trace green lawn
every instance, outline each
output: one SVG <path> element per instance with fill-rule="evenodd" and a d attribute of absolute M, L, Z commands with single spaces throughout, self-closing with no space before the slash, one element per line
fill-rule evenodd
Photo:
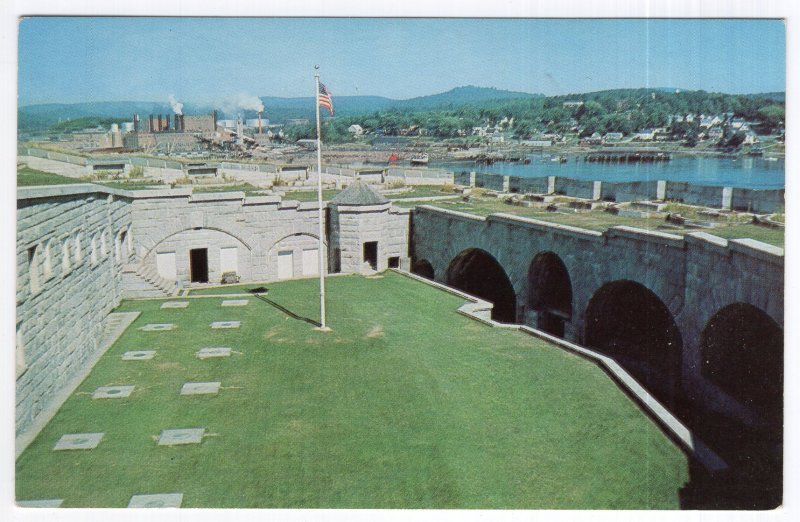
<path fill-rule="evenodd" d="M 72 178 L 51 173 L 40 171 L 26 166 L 17 169 L 17 186 L 20 187 L 69 184 L 82 183 L 87 183 L 79 178 Z"/>
<path fill-rule="evenodd" d="M 64 507 L 124 507 L 133 494 L 183 492 L 183 507 L 430 508 L 678 508 L 678 490 L 687 479 L 687 458 L 594 364 L 521 332 L 490 328 L 454 312 L 463 300 L 392 272 L 373 279 L 352 276 L 328 278 L 329 333 L 321 333 L 254 296 L 247 307 L 221 308 L 221 297 L 194 298 L 187 309 L 159 309 L 162 301 L 128 301 L 119 310 L 142 312 L 16 463 L 17 499 L 64 498 Z M 267 298 L 301 316 L 317 319 L 317 282 L 312 279 L 269 284 Z M 162 429 L 205 427 L 207 435 L 201 445 L 158 447 L 155 440 Z M 94 451 L 51 451 L 63 433 L 104 432 L 104 439 Z M 223 388 L 217 397 L 180 397 L 182 383 L 220 380 Z M 100 385 L 136 385 L 131 398 L 92 400 L 90 393 Z M 200 360 L 193 356 L 198 347 L 229 346 L 235 351 L 231 358 Z M 121 361 L 123 351 L 156 348 L 159 354 L 152 361 Z M 140 332 L 136 328 L 152 322 L 176 322 L 178 329 L 167 332 Z M 213 320 L 242 320 L 239 330 L 210 330 Z"/>

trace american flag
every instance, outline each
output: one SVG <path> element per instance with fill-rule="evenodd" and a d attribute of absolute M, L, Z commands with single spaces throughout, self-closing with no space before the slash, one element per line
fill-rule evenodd
<path fill-rule="evenodd" d="M 319 106 L 323 107 L 328 109 L 331 115 L 335 114 L 334 113 L 332 101 L 331 94 L 323 83 L 319 83 Z"/>

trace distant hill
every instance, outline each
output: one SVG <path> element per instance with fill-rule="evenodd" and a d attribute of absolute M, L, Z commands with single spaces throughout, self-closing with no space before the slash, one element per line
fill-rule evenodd
<path fill-rule="evenodd" d="M 496 100 L 527 98 L 544 96 L 526 93 L 472 86 L 463 86 L 443 93 L 400 100 L 377 96 L 338 96 L 334 95 L 334 105 L 337 114 L 357 114 L 394 109 L 405 110 L 424 110 L 479 103 Z M 169 103 L 130 101 L 96 102 L 65 104 L 52 103 L 23 106 L 18 109 L 19 122 L 18 126 L 20 131 L 42 130 L 61 121 L 90 116 L 108 118 L 131 118 L 133 113 L 139 113 L 143 120 L 150 114 L 173 114 Z M 270 121 L 280 123 L 289 118 L 314 118 L 314 97 L 304 97 L 294 98 L 263 96 L 259 97 L 265 106 L 265 115 Z M 210 112 L 214 107 L 184 103 L 184 114 L 200 114 Z M 246 118 L 256 117 L 254 111 L 241 111 Z M 236 114 L 227 114 L 230 118 Z"/>
<path fill-rule="evenodd" d="M 480 87 L 470 85 L 455 88 L 443 93 L 413 98 L 401 102 L 402 108 L 421 109 L 431 109 L 444 106 L 454 106 L 471 104 L 497 100 L 543 97 L 545 96 L 541 94 L 534 94 Z"/>

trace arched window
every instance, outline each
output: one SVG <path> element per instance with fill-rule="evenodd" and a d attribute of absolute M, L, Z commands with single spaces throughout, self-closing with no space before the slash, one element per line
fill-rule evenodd
<path fill-rule="evenodd" d="M 63 241 L 62 247 L 62 276 L 66 276 L 67 274 L 71 272 L 72 267 L 71 265 L 70 250 L 69 248 L 71 240 L 68 238 Z"/>
<path fill-rule="evenodd" d="M 82 235 L 80 232 L 76 232 L 74 239 L 74 260 L 76 265 L 80 264 L 83 259 L 82 244 Z"/>
<path fill-rule="evenodd" d="M 46 280 L 52 278 L 53 276 L 52 251 L 52 239 L 46 245 L 44 249 L 43 270 L 44 279 Z"/>
<path fill-rule="evenodd" d="M 27 255 L 28 253 L 28 268 L 30 287 L 31 294 L 38 294 L 41 290 L 41 276 L 40 271 L 41 259 L 41 250 L 40 245 L 35 245 L 32 247 L 28 248 Z"/>
<path fill-rule="evenodd" d="M 100 236 L 100 254 L 102 259 L 104 259 L 109 255 L 108 246 L 108 235 L 107 231 L 103 231 Z"/>
<path fill-rule="evenodd" d="M 98 256 L 97 247 L 97 234 L 92 238 L 91 245 L 91 251 L 89 254 L 89 261 L 93 266 L 97 264 L 97 254 Z"/>

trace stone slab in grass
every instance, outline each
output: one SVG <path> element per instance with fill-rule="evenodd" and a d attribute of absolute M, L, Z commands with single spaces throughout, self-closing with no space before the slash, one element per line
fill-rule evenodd
<path fill-rule="evenodd" d="M 237 300 L 223 300 L 221 304 L 221 306 L 226 307 L 235 307 L 246 306 L 251 302 L 247 299 L 239 299 Z"/>
<path fill-rule="evenodd" d="M 159 446 L 167 446 L 191 444 L 197 444 L 201 443 L 205 430 L 204 428 L 190 428 L 188 429 L 170 429 L 162 430 L 158 443 Z"/>
<path fill-rule="evenodd" d="M 162 304 L 160 308 L 163 309 L 180 309 L 185 308 L 189 306 L 189 301 L 169 301 Z"/>
<path fill-rule="evenodd" d="M 193 395 L 214 394 L 218 393 L 222 382 L 187 382 L 182 387 L 180 394 L 183 395 Z"/>
<path fill-rule="evenodd" d="M 122 356 L 122 360 L 149 360 L 154 358 L 156 354 L 156 350 L 139 350 L 137 351 L 131 351 L 125 352 Z"/>
<path fill-rule="evenodd" d="M 241 321 L 215 321 L 210 324 L 212 329 L 224 329 L 239 328 Z"/>
<path fill-rule="evenodd" d="M 158 494 L 136 495 L 132 496 L 128 504 L 128 508 L 177 508 L 181 507 L 183 495 L 182 493 L 164 493 Z"/>
<path fill-rule="evenodd" d="M 53 448 L 54 451 L 73 450 L 89 450 L 97 447 L 105 433 L 81 433 L 79 434 L 66 434 L 62 436 Z"/>
<path fill-rule="evenodd" d="M 92 397 L 94 399 L 101 399 L 122 398 L 129 397 L 132 393 L 135 387 L 136 386 L 130 385 L 125 386 L 109 386 L 99 387 L 93 392 Z"/>
<path fill-rule="evenodd" d="M 17 501 L 17 506 L 24 508 L 60 508 L 63 502 L 63 499 L 44 499 L 40 500 L 21 500 Z"/>
<path fill-rule="evenodd" d="M 140 331 L 168 331 L 176 329 L 178 325 L 171 323 L 159 323 L 157 324 L 148 324 L 144 326 L 139 328 Z"/>
<path fill-rule="evenodd" d="M 232 349 L 227 347 L 210 347 L 206 348 L 202 348 L 196 352 L 196 356 L 201 359 L 212 358 L 226 357 L 230 357 Z"/>

